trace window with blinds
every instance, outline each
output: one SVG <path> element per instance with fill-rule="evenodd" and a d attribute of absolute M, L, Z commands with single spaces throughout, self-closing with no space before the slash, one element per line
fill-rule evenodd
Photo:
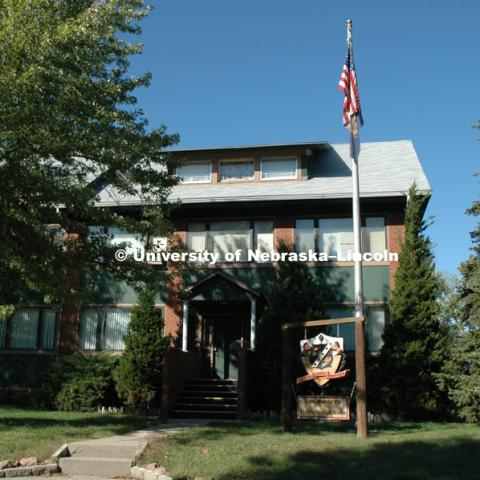
<path fill-rule="evenodd" d="M 177 167 L 177 175 L 181 180 L 182 183 L 211 183 L 211 177 L 212 165 L 210 161 L 207 162 L 202 162 L 188 163 L 181 165 Z"/>
<path fill-rule="evenodd" d="M 385 220 L 384 217 L 365 217 L 364 236 L 364 252 L 375 253 L 382 253 L 385 251 L 386 247 Z"/>
<path fill-rule="evenodd" d="M 263 158 L 261 161 L 261 180 L 272 180 L 293 179 L 297 178 L 297 157 L 277 157 L 275 158 Z"/>
<path fill-rule="evenodd" d="M 220 163 L 220 181 L 232 181 L 249 180 L 253 179 L 254 173 L 254 161 L 226 161 Z"/>
<path fill-rule="evenodd" d="M 56 328 L 56 314 L 53 309 L 45 308 L 29 307 L 27 308 L 19 308 L 9 317 L 0 319 L 0 348 L 5 349 L 42 349 L 49 350 L 54 349 Z"/>
<path fill-rule="evenodd" d="M 131 313 L 131 309 L 112 307 L 98 308 L 91 307 L 82 309 L 80 317 L 79 334 L 79 348 L 83 350 L 115 350 L 120 351 L 125 349 L 123 338 L 127 331 Z"/>
<path fill-rule="evenodd" d="M 239 261 L 246 261 L 248 257 L 247 250 L 259 250 L 262 252 L 269 252 L 274 250 L 274 233 L 272 220 L 241 220 L 236 221 L 196 222 L 189 223 L 187 240 L 188 250 L 196 252 L 209 251 L 219 254 L 219 258 L 224 261 L 226 252 L 236 252 L 236 250 L 241 250 L 242 254 Z"/>
<path fill-rule="evenodd" d="M 354 249 L 353 240 L 353 222 L 351 218 L 337 218 L 335 219 L 320 219 L 318 228 L 319 242 L 318 248 L 320 252 L 325 252 L 330 256 L 338 257 L 340 255 L 346 256 L 349 249 L 352 253 Z"/>
<path fill-rule="evenodd" d="M 367 329 L 368 347 L 370 351 L 380 351 L 383 345 L 383 335 L 385 327 L 386 314 L 386 310 L 384 306 L 371 306 L 367 308 Z"/>
<path fill-rule="evenodd" d="M 353 220 L 350 218 L 322 218 L 318 219 L 313 218 L 309 219 L 297 219 L 295 227 L 295 248 L 297 252 L 306 252 L 310 250 L 327 253 L 330 257 L 346 256 L 349 250 L 353 253 Z M 363 252 L 376 253 L 383 253 L 386 248 L 385 222 L 384 217 L 365 217 L 363 231 Z"/>
<path fill-rule="evenodd" d="M 366 322 L 366 329 L 368 345 L 368 350 L 372 352 L 380 351 L 383 345 L 383 335 L 385 327 L 386 308 L 383 304 L 378 306 L 368 306 L 366 310 L 367 315 Z M 349 324 L 340 324 L 327 327 L 327 335 L 344 338 L 344 345 L 345 351 L 355 351 L 355 328 L 353 323 Z M 325 312 L 329 318 L 334 318 L 332 319 L 355 316 L 353 308 L 338 307 L 327 308 Z"/>

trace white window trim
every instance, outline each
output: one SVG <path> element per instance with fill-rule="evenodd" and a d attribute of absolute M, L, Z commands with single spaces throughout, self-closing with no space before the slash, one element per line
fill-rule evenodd
<path fill-rule="evenodd" d="M 252 158 L 233 158 L 231 159 L 220 159 L 218 166 L 218 181 L 222 183 L 231 182 L 240 182 L 253 181 L 255 177 L 255 160 Z M 240 179 L 221 179 L 221 170 L 222 164 L 226 164 L 228 163 L 251 163 L 253 166 L 253 171 L 252 176 Z"/>
<path fill-rule="evenodd" d="M 298 156 L 291 155 L 293 156 L 280 156 L 266 157 L 262 157 L 260 163 L 260 181 L 267 181 L 290 180 L 294 180 L 298 179 Z M 282 177 L 278 177 L 273 179 L 271 178 L 264 178 L 263 173 L 263 162 L 271 160 L 287 160 L 290 159 L 295 159 L 295 177 L 286 176 Z"/>
<path fill-rule="evenodd" d="M 197 160 L 199 161 L 187 162 L 180 166 L 184 166 L 196 164 L 208 164 L 210 168 L 209 169 L 209 180 L 207 181 L 202 180 L 196 181 L 183 181 L 182 177 L 180 177 L 178 173 L 179 167 L 176 167 L 176 175 L 180 180 L 180 185 L 191 184 L 210 184 L 212 181 L 212 171 L 213 169 L 211 160 Z"/>

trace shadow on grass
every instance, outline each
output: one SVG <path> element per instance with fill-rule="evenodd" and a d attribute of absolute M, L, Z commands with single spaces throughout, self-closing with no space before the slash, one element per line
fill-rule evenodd
<path fill-rule="evenodd" d="M 9 415 L 9 409 L 2 406 L 2 411 L 0 414 L 0 430 L 22 427 L 30 429 L 43 429 L 47 427 L 70 428 L 78 429 L 95 427 L 102 428 L 107 428 L 115 434 L 127 433 L 133 429 L 142 428 L 160 423 L 160 419 L 156 417 L 129 415 L 125 415 L 107 414 L 103 415 L 90 413 L 48 411 L 25 409 L 24 411 L 18 407 L 12 408 L 12 415 Z"/>
<path fill-rule="evenodd" d="M 416 441 L 367 445 L 368 441 L 357 449 L 347 448 L 320 451 L 316 450 L 303 450 L 279 457 L 259 455 L 248 457 L 243 468 L 214 478 L 218 480 L 231 480 L 245 478 L 252 480 L 308 480 L 315 479 L 344 480 L 351 477 L 357 480 L 385 479 L 392 480 L 468 480 L 480 478 L 480 442 L 471 439 L 453 438 L 441 443 Z"/>
<path fill-rule="evenodd" d="M 207 427 L 198 429 L 185 435 L 178 435 L 175 440 L 179 445 L 186 445 L 203 440 L 213 440 L 221 436 L 251 436 L 266 432 L 276 435 L 283 435 L 282 429 L 278 422 L 252 421 L 253 422 L 210 423 Z M 302 434 L 320 436 L 335 433 L 350 433 L 355 434 L 355 425 L 349 422 L 341 423 L 326 423 L 302 422 L 295 425 L 291 435 Z M 388 424 L 384 424 L 372 427 L 371 431 L 373 436 L 376 432 L 409 433 L 417 433 L 425 429 L 430 424 L 393 422 Z"/>

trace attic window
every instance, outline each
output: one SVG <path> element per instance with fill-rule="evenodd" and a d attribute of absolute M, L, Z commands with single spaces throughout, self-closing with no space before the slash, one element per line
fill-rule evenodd
<path fill-rule="evenodd" d="M 253 161 L 246 160 L 237 160 L 235 161 L 222 161 L 220 164 L 220 181 L 232 181 L 249 180 L 253 179 L 254 173 L 254 165 Z"/>
<path fill-rule="evenodd" d="M 263 158 L 261 164 L 261 180 L 272 180 L 295 179 L 297 178 L 297 157 L 273 157 L 271 158 Z"/>
<path fill-rule="evenodd" d="M 183 164 L 177 168 L 177 175 L 181 180 L 183 184 L 190 183 L 211 183 L 211 176 L 212 166 L 210 161 L 207 162 L 199 162 Z"/>

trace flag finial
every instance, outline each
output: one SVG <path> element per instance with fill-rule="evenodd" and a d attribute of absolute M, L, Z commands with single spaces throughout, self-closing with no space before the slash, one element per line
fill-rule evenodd
<path fill-rule="evenodd" d="M 347 43 L 350 44 L 352 43 L 352 21 L 353 20 L 349 19 L 347 21 Z"/>

